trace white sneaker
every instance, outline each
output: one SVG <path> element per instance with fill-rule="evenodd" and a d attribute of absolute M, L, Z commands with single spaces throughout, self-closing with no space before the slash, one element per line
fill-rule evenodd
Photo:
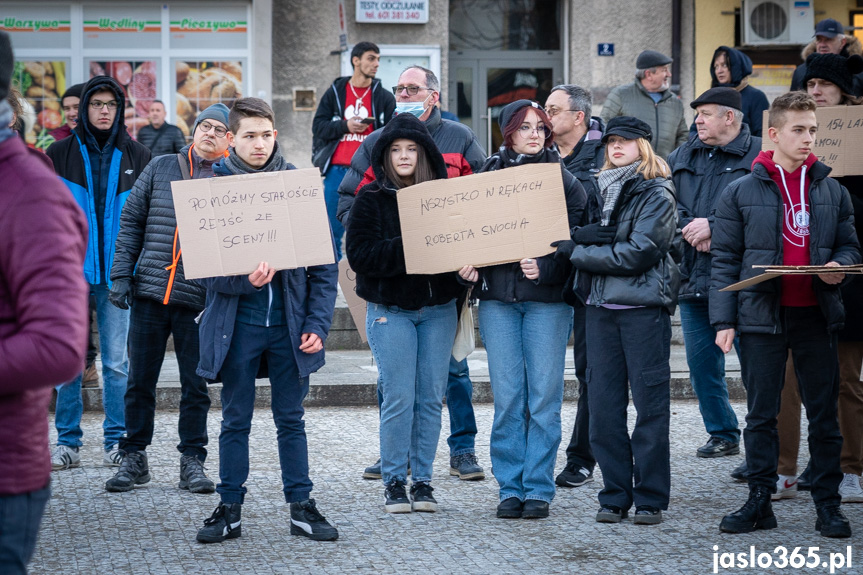
<path fill-rule="evenodd" d="M 796 476 L 779 475 L 777 482 L 777 492 L 771 495 L 771 500 L 775 501 L 783 499 L 796 497 L 798 492 L 798 482 Z"/>
<path fill-rule="evenodd" d="M 51 457 L 52 471 L 62 470 L 80 467 L 81 463 L 80 455 L 77 449 L 63 445 L 57 445 L 51 453 Z"/>
<path fill-rule="evenodd" d="M 857 475 L 845 473 L 842 481 L 839 486 L 839 493 L 841 496 L 841 503 L 848 503 L 863 502 L 863 489 L 860 482 L 861 477 Z"/>
<path fill-rule="evenodd" d="M 110 467 L 119 467 L 123 459 L 124 454 L 120 452 L 118 444 L 116 444 L 109 450 L 103 452 L 103 465 Z"/>

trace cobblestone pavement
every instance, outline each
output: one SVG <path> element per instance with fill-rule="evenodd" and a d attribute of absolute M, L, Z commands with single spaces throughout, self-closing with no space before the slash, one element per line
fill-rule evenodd
<path fill-rule="evenodd" d="M 497 485 L 490 473 L 484 482 L 463 482 L 449 475 L 445 431 L 439 444 L 433 484 L 441 509 L 435 514 L 388 515 L 383 511 L 381 482 L 361 479 L 361 470 L 378 456 L 378 418 L 376 408 L 311 408 L 306 415 L 314 493 L 322 512 L 339 527 L 340 539 L 333 543 L 315 542 L 289 535 L 288 512 L 282 496 L 274 426 L 268 409 L 256 411 L 251 438 L 251 471 L 243 514 L 243 537 L 220 544 L 202 545 L 194 542 L 196 531 L 218 502 L 218 495 L 194 495 L 177 489 L 179 466 L 175 411 L 157 411 L 157 436 L 148 452 L 153 481 L 127 494 L 110 494 L 103 487 L 113 470 L 101 466 L 101 413 L 84 413 L 83 468 L 53 473 L 53 496 L 45 513 L 38 546 L 30 568 L 34 574 L 160 574 L 215 573 L 234 574 L 379 572 L 482 573 L 642 573 L 687 574 L 713 572 L 715 545 L 721 553 L 773 552 L 777 546 L 785 546 L 789 554 L 799 545 L 804 556 L 814 546 L 824 562 L 831 551 L 844 554 L 852 547 L 852 567 L 836 573 L 862 573 L 863 503 L 844 506 L 856 534 L 851 540 L 828 540 L 814 532 L 815 512 L 809 494 L 774 503 L 780 528 L 746 535 L 719 534 L 718 525 L 722 515 L 739 507 L 747 496 L 746 486 L 732 482 L 727 474 L 742 460 L 740 455 L 711 461 L 694 457 L 694 449 L 707 440 L 695 402 L 677 401 L 672 404 L 672 502 L 660 526 L 638 526 L 627 520 L 617 526 L 594 523 L 600 480 L 579 488 L 559 490 L 546 520 L 496 520 Z M 477 404 L 477 454 L 489 473 L 488 445 L 493 406 Z M 217 478 L 219 412 L 210 417 L 211 454 L 208 473 Z M 827 573 L 827 566 L 813 569 L 754 569 L 752 573 Z M 562 415 L 565 441 L 573 421 L 575 403 L 565 403 Z M 742 422 L 746 405 L 736 401 L 734 406 Z M 561 448 L 557 469 L 562 468 L 564 456 Z"/>

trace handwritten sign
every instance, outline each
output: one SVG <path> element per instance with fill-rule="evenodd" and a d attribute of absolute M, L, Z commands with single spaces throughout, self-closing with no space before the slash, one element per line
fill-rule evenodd
<path fill-rule="evenodd" d="M 458 270 L 465 265 L 483 266 L 516 261 L 529 257 L 536 257 L 554 252 L 549 243 L 570 238 L 560 164 L 534 164 L 446 180 L 432 181 L 401 189 L 397 195 L 407 274 L 432 274 Z"/>
<path fill-rule="evenodd" d="M 816 110 L 818 129 L 813 146 L 813 152 L 819 160 L 832 168 L 831 177 L 863 174 L 863 106 L 836 106 L 834 107 L 821 107 Z M 767 137 L 765 129 L 765 136 L 762 141 L 762 150 L 775 150 L 775 144 Z M 763 125 L 768 126 L 768 114 L 765 110 L 763 118 Z"/>
<path fill-rule="evenodd" d="M 334 255 L 319 169 L 305 169 L 171 182 L 182 253 L 185 277 L 191 279 L 206 277 L 249 274 L 264 260 L 277 270 L 334 263 Z"/>
<path fill-rule="evenodd" d="M 350 313 L 362 342 L 367 342 L 366 327 L 366 301 L 359 297 L 356 292 L 356 274 L 350 267 L 346 257 L 339 262 L 339 275 L 338 282 L 347 303 Z"/>

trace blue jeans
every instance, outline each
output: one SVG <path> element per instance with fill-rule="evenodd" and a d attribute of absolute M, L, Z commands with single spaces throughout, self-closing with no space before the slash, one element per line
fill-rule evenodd
<path fill-rule="evenodd" d="M 715 343 L 716 333 L 710 322 L 708 300 L 687 299 L 679 302 L 685 349 L 692 387 L 698 399 L 700 410 L 706 430 L 710 436 L 736 443 L 739 443 L 740 435 L 737 417 L 730 404 L 725 376 L 725 355 Z"/>
<path fill-rule="evenodd" d="M 418 310 L 405 310 L 397 307 L 368 303 L 366 325 L 368 340 L 379 369 L 379 387 L 383 396 L 380 425 L 380 441 L 382 478 L 385 485 L 395 479 L 406 481 L 408 456 L 410 461 L 414 482 L 431 480 L 433 463 L 440 434 L 442 404 L 457 322 L 456 306 L 454 300 L 446 304 L 425 307 Z"/>
<path fill-rule="evenodd" d="M 662 307 L 650 307 L 616 310 L 588 305 L 586 313 L 587 383 L 589 388 L 590 440 L 593 453 L 603 474 L 604 486 L 598 497 L 601 505 L 612 505 L 627 511 L 633 504 L 667 509 L 670 495 L 670 350 L 671 328 L 669 313 Z M 631 438 L 627 427 L 627 409 L 630 389 L 637 415 Z"/>
<path fill-rule="evenodd" d="M 561 438 L 561 409 L 563 396 L 565 357 L 569 333 L 572 328 L 572 309 L 567 303 L 549 303 L 531 302 L 509 303 L 487 300 L 480 303 L 478 313 L 481 335 L 487 351 L 490 377 L 494 400 L 494 417 L 490 440 L 490 450 L 493 472 L 499 484 L 501 501 L 511 497 L 551 502 L 555 494 L 554 469 L 556 454 Z"/>
<path fill-rule="evenodd" d="M 0 496 L 0 573 L 7 575 L 26 575 L 27 571 L 26 566 L 32 557 L 36 545 L 38 533 L 45 507 L 50 497 L 50 485 L 41 489 L 23 494 Z"/>
<path fill-rule="evenodd" d="M 340 261 L 342 257 L 342 239 L 345 231 L 343 226 L 336 216 L 339 198 L 338 189 L 350 166 L 343 166 L 331 165 L 323 179 L 324 185 L 324 195 L 328 216 L 336 248 L 336 262 Z"/>
<path fill-rule="evenodd" d="M 304 425 L 304 409 L 302 403 L 309 390 L 308 376 L 300 379 L 287 326 L 263 327 L 236 322 L 231 344 L 220 372 L 223 382 L 221 395 L 222 405 L 222 420 L 219 441 L 219 483 L 216 488 L 224 504 L 243 503 L 249 471 L 249 438 L 255 402 L 255 379 L 262 359 L 265 355 L 271 387 L 272 412 L 277 431 L 278 449 L 284 495 L 288 503 L 303 501 L 309 498 L 313 485 L 309 477 L 307 441 Z"/>
<path fill-rule="evenodd" d="M 104 449 L 109 450 L 118 443 L 125 431 L 125 411 L 124 398 L 127 387 L 128 371 L 127 343 L 129 328 L 130 310 L 121 310 L 108 301 L 108 287 L 104 284 L 89 285 L 95 298 L 102 359 L 103 391 L 103 405 L 105 416 L 103 423 Z M 73 380 L 57 387 L 57 398 L 55 412 L 55 424 L 58 434 L 58 445 L 65 445 L 71 447 L 81 447 L 83 433 L 80 426 L 83 409 L 81 391 L 82 373 Z"/>

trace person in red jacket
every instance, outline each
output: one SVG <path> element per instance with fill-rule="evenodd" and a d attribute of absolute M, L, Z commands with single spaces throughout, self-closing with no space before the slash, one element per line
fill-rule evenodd
<path fill-rule="evenodd" d="M 12 110 L 5 98 L 9 89 L 14 59 L 8 34 L 0 32 L 0 180 L 3 184 L 0 188 L 0 573 L 24 573 L 33 552 L 42 515 L 50 493 L 50 463 L 47 412 L 53 386 L 73 378 L 83 368 L 86 345 L 88 287 L 81 272 L 86 248 L 87 226 L 83 214 L 68 191 L 53 173 L 50 161 L 44 154 L 29 149 L 8 126 L 13 118 Z"/>

